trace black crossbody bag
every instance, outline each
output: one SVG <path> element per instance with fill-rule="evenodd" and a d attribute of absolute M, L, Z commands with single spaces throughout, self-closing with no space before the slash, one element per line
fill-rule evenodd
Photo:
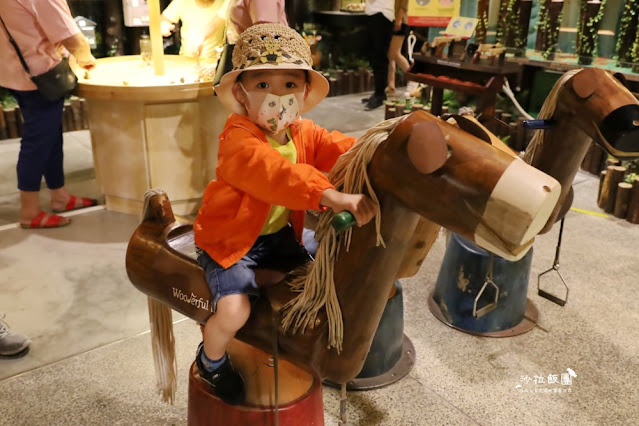
<path fill-rule="evenodd" d="M 78 81 L 77 77 L 70 67 L 69 62 L 67 57 L 62 58 L 60 62 L 52 68 L 46 72 L 36 76 L 32 76 L 30 70 L 23 57 L 16 43 L 9 32 L 1 16 L 0 20 L 8 36 L 10 42 L 14 48 L 18 56 L 23 67 L 42 95 L 50 101 L 55 101 L 61 99 L 76 87 Z"/>

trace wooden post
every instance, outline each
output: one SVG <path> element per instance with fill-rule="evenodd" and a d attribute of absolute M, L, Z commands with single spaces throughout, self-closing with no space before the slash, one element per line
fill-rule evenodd
<path fill-rule="evenodd" d="M 564 0 L 542 0 L 539 15 L 539 26 L 535 49 L 542 52 L 545 58 L 551 60 L 553 60 L 559 33 L 559 27 L 561 14 L 564 4 Z"/>
<path fill-rule="evenodd" d="M 592 63 L 593 58 L 596 54 L 596 48 L 601 18 L 597 19 L 599 15 L 600 9 L 603 3 L 599 0 L 590 0 L 586 3 L 582 3 L 580 18 L 579 32 L 577 34 L 576 53 L 578 56 L 578 63 L 588 65 Z"/>
<path fill-rule="evenodd" d="M 3 140 L 8 138 L 7 127 L 3 109 L 1 105 L 0 106 L 0 140 Z"/>
<path fill-rule="evenodd" d="M 597 200 L 599 200 L 601 196 L 602 189 L 605 181 L 606 173 L 607 175 L 607 170 L 603 170 L 600 172 L 599 179 L 599 185 L 598 189 Z"/>
<path fill-rule="evenodd" d="M 356 93 L 356 78 L 355 73 L 353 70 L 349 70 L 345 72 L 346 88 L 346 92 L 347 94 L 351 94 Z"/>
<path fill-rule="evenodd" d="M 622 182 L 618 184 L 613 213 L 615 217 L 624 219 L 627 215 L 629 198 L 631 193 L 632 185 L 628 183 Z"/>
<path fill-rule="evenodd" d="M 503 42 L 503 38 L 506 31 L 507 13 L 510 0 L 500 0 L 499 7 L 499 13 L 497 22 L 496 27 L 496 42 Z"/>
<path fill-rule="evenodd" d="M 4 112 L 7 126 L 8 138 L 18 138 L 19 136 L 16 118 L 16 113 L 15 108 L 4 109 Z"/>
<path fill-rule="evenodd" d="M 614 209 L 617 187 L 622 180 L 626 171 L 626 167 L 616 166 L 608 166 L 606 175 L 598 202 L 598 206 L 608 213 L 612 213 Z"/>
<path fill-rule="evenodd" d="M 338 83 L 337 79 L 338 78 L 333 77 L 329 78 L 330 89 L 329 90 L 329 97 L 336 96 L 338 93 Z"/>
<path fill-rule="evenodd" d="M 481 44 L 486 43 L 487 28 L 488 20 L 489 6 L 490 0 L 479 0 L 477 6 L 477 16 L 478 22 L 475 33 L 475 42 Z"/>
<path fill-rule="evenodd" d="M 345 73 L 343 69 L 337 69 L 336 72 L 337 87 L 336 91 L 336 95 L 342 95 L 346 94 L 345 91 L 345 86 L 346 86 L 344 77 Z"/>
<path fill-rule="evenodd" d="M 525 56 L 526 46 L 527 46 L 528 34 L 530 23 L 530 19 L 532 7 L 532 0 L 524 0 L 520 2 L 518 17 L 519 18 L 518 25 L 518 31 L 514 41 L 514 46 L 518 51 L 514 54 L 517 56 Z"/>
<path fill-rule="evenodd" d="M 629 63 L 633 62 L 632 53 L 632 47 L 634 40 L 633 36 L 637 33 L 639 17 L 639 2 L 636 0 L 626 0 L 619 30 L 616 48 L 618 60 L 618 65 L 622 67 L 627 67 Z"/>
<path fill-rule="evenodd" d="M 385 103 L 385 120 L 396 117 L 395 116 L 395 104 L 392 102 L 388 101 L 386 102 Z"/>
<path fill-rule="evenodd" d="M 361 66 L 358 70 L 358 92 L 363 92 L 367 91 L 368 77 L 368 73 L 366 68 L 362 67 Z"/>
<path fill-rule="evenodd" d="M 632 184 L 632 188 L 631 193 L 629 198 L 628 209 L 626 219 L 630 222 L 634 224 L 639 224 L 639 177 L 636 177 Z"/>

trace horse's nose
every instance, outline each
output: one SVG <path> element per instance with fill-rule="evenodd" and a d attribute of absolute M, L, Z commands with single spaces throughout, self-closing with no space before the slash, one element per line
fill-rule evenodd
<path fill-rule="evenodd" d="M 533 239 L 545 225 L 559 198 L 562 186 L 555 179 L 517 159 L 507 167 L 495 186 L 490 196 L 475 232 L 475 242 L 481 246 L 509 260 L 517 260 L 524 256 L 531 245 Z"/>
<path fill-rule="evenodd" d="M 630 159 L 639 158 L 639 105 L 630 104 L 616 109 L 605 117 L 600 126 L 600 133 L 605 140 L 597 142 L 608 144 L 615 156 L 621 159 Z"/>

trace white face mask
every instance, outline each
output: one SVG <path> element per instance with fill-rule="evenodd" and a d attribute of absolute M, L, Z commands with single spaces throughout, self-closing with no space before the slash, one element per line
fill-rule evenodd
<path fill-rule="evenodd" d="M 280 96 L 268 93 L 261 104 L 257 109 L 253 106 L 249 108 L 248 113 L 251 120 L 264 129 L 274 134 L 278 133 L 285 129 L 299 117 L 300 111 L 298 96 L 303 100 L 306 91 Z M 248 93 L 240 82 L 240 85 L 248 97 Z"/>

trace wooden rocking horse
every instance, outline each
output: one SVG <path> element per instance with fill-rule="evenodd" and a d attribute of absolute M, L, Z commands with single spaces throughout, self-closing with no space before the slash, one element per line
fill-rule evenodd
<path fill-rule="evenodd" d="M 571 206 L 573 197 L 572 183 L 592 140 L 609 154 L 622 159 L 639 158 L 639 103 L 635 97 L 623 84 L 623 77 L 595 67 L 568 72 L 558 80 L 542 107 L 538 119 L 524 123 L 529 128 L 538 130 L 523 156 L 525 161 L 558 180 L 562 188 L 558 203 L 540 233 L 548 232 L 557 221 L 562 220 L 554 266 L 548 272 L 557 268 L 564 217 Z M 492 313 L 483 318 L 473 318 L 470 307 L 484 281 L 480 273 L 469 274 L 470 269 L 477 271 L 479 262 L 488 263 L 488 257 L 459 238 L 449 244 L 433 295 L 429 300 L 429 307 L 435 316 L 447 324 L 469 333 L 487 336 L 509 336 L 523 333 L 534 327 L 534 321 L 526 322 L 523 318 L 536 319 L 537 313 L 531 302 L 526 300 L 530 261 L 520 266 L 522 270 L 515 274 L 517 266 L 499 259 L 495 259 L 495 273 L 502 273 L 505 279 L 497 283 L 508 295 Z M 504 150 L 512 152 L 472 117 L 452 116 L 460 127 Z M 565 297 L 560 297 L 538 286 L 539 295 L 560 305 L 564 306 L 568 294 L 567 286 L 560 275 L 561 280 L 566 289 Z M 456 288 L 457 272 L 462 269 L 471 277 L 463 292 Z"/>
<path fill-rule="evenodd" d="M 279 320 L 283 307 L 297 295 L 286 282 L 282 272 L 258 270 L 258 281 L 265 285 L 264 294 L 254 305 L 249 320 L 235 337 L 266 352 L 272 352 L 275 335 L 280 356 L 320 378 L 342 384 L 355 377 L 362 367 L 381 316 L 396 278 L 415 273 L 415 250 L 408 262 L 403 257 L 411 243 L 423 249 L 418 255 L 423 259 L 426 244 L 421 233 L 431 222 L 448 229 L 507 259 L 521 259 L 531 246 L 535 236 L 545 225 L 557 202 L 561 189 L 557 181 L 522 161 L 514 155 L 495 148 L 463 130 L 425 112 L 416 112 L 385 127 L 384 141 L 376 148 L 368 165 L 369 192 L 374 192 L 379 202 L 378 221 L 352 231 L 349 250 L 342 247 L 334 265 L 334 283 L 343 321 L 343 339 L 340 352 L 328 345 L 329 326 L 325 311 L 321 309 L 311 326 L 293 333 L 283 331 Z M 126 255 L 126 267 L 131 282 L 150 297 L 201 323 L 211 315 L 210 294 L 201 269 L 194 259 L 192 226 L 174 218 L 166 193 L 149 191 L 143 221 L 131 238 Z M 428 224 L 420 227 L 420 235 L 416 234 L 420 217 Z M 377 244 L 381 238 L 385 243 L 384 247 Z"/>

